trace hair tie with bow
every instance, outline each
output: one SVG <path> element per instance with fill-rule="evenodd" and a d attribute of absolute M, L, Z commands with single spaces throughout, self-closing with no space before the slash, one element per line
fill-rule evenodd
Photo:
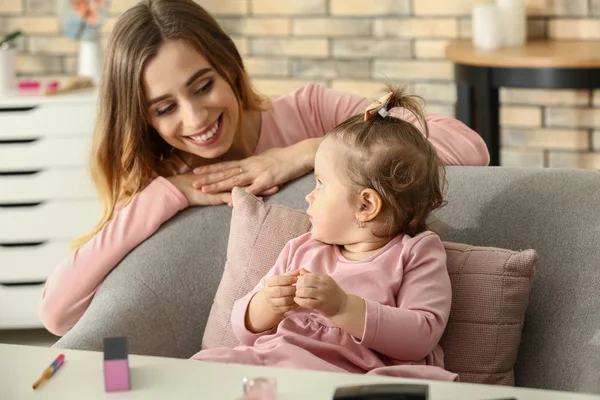
<path fill-rule="evenodd" d="M 393 93 L 389 92 L 378 100 L 373 103 L 366 108 L 364 116 L 364 121 L 368 121 L 374 118 L 378 114 L 384 118 L 388 116 L 389 114 L 387 107 L 392 97 Z"/>

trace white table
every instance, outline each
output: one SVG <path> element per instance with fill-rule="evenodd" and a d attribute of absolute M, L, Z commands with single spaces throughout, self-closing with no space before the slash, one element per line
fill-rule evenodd
<path fill-rule="evenodd" d="M 456 383 L 432 382 L 394 378 L 262 367 L 213 363 L 167 358 L 130 355 L 132 392 L 105 393 L 103 382 L 103 353 L 95 352 L 0 344 L 0 399 L 7 399 L 108 399 L 204 399 L 231 400 L 241 396 L 243 377 L 275 377 L 278 384 L 278 400 L 331 400 L 336 387 L 350 385 L 373 383 L 429 383 L 431 400 L 473 400 L 515 397 L 519 400 L 598 400 L 600 396 L 517 388 Z M 31 386 L 41 373 L 60 353 L 66 354 L 65 364 L 53 377 L 34 392 Z"/>

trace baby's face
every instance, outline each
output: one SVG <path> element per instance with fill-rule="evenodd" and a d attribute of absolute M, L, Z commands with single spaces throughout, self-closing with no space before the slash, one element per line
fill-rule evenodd
<path fill-rule="evenodd" d="M 314 190 L 305 197 L 309 205 L 307 212 L 311 218 L 312 228 L 311 233 L 316 239 L 329 244 L 345 245 L 357 242 L 357 230 L 356 213 L 358 209 L 358 199 L 354 200 L 357 195 L 351 193 L 344 155 L 348 146 L 328 137 L 322 142 L 317 151 L 315 159 L 315 170 L 316 186 Z"/>

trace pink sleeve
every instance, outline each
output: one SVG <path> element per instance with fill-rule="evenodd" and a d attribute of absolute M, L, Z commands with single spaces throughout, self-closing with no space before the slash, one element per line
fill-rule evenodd
<path fill-rule="evenodd" d="M 374 301 L 366 300 L 366 315 L 362 343 L 366 346 L 391 358 L 402 360 L 420 360 L 430 354 L 438 343 L 445 329 L 449 316 L 452 296 L 449 276 L 447 271 L 446 254 L 441 241 L 438 236 L 432 233 L 421 238 L 413 247 L 405 263 L 402 283 L 397 296 L 397 307 L 386 306 Z"/>
<path fill-rule="evenodd" d="M 89 241 L 80 247 L 56 269 L 51 277 L 46 282 L 39 308 L 40 316 L 45 327 L 55 335 L 63 335 L 71 329 L 84 313 L 92 299 L 98 286 L 110 272 L 130 251 L 157 231 L 162 224 L 171 218 L 180 210 L 190 205 L 184 195 L 165 178 L 159 177 L 154 180 L 125 207 L 119 212 Z"/>
<path fill-rule="evenodd" d="M 273 113 L 263 115 L 264 129 L 256 151 L 258 153 L 273 147 L 285 147 L 306 139 L 323 137 L 330 130 L 350 117 L 358 114 L 362 114 L 372 101 L 361 96 L 324 87 L 311 82 L 288 95 L 273 99 Z M 489 164 L 489 155 L 486 144 L 477 133 L 458 120 L 435 114 L 426 114 L 429 131 L 429 139 L 437 151 L 444 165 L 464 165 L 485 166 Z M 407 121 L 418 127 L 417 117 L 401 108 L 395 108 L 390 112 L 393 116 Z"/>
<path fill-rule="evenodd" d="M 446 165 L 487 166 L 489 162 L 489 153 L 486 145 L 482 138 L 474 131 L 458 120 L 435 114 L 426 114 L 429 131 L 429 140 L 436 149 L 441 160 Z M 301 112 L 307 114 L 315 125 L 313 129 L 317 132 L 327 132 L 348 118 L 357 114 L 362 114 L 372 101 L 357 95 L 326 88 L 317 84 L 310 84 L 298 91 L 298 96 L 305 99 L 298 98 L 298 105 Z M 416 117 L 411 112 L 402 112 L 397 116 L 419 127 Z"/>
<path fill-rule="evenodd" d="M 429 131 L 429 140 L 436 149 L 439 156 L 444 165 L 483 166 L 487 166 L 490 160 L 489 153 L 486 145 L 481 136 L 461 122 L 455 119 L 435 114 L 426 114 L 426 119 Z M 422 130 L 414 114 L 403 109 L 396 108 L 391 111 L 392 116 L 406 120 Z"/>
<path fill-rule="evenodd" d="M 305 235 L 298 238 L 293 239 L 286 244 L 274 265 L 264 277 L 260 281 L 253 290 L 243 297 L 237 300 L 234 304 L 231 317 L 232 329 L 236 337 L 243 345 L 252 346 L 256 340 L 263 335 L 272 333 L 276 327 L 264 332 L 254 333 L 248 330 L 245 323 L 247 309 L 251 300 L 255 294 L 264 288 L 266 280 L 275 275 L 283 274 L 287 271 L 294 253 L 298 247 L 298 243 Z"/>
<path fill-rule="evenodd" d="M 316 132 L 322 132 L 319 137 L 323 135 L 350 117 L 364 112 L 366 107 L 373 102 L 361 96 L 341 91 L 330 89 L 317 84 L 308 84 L 299 92 L 299 96 L 304 96 L 304 100 L 298 99 L 298 105 L 301 112 L 310 117 L 310 121 L 314 123 Z"/>

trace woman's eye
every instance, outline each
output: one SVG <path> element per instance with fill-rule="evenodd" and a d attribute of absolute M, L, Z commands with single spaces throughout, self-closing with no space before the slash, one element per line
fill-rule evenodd
<path fill-rule="evenodd" d="M 156 112 L 157 116 L 162 116 L 168 113 L 169 113 L 175 109 L 175 104 L 172 104 L 162 109 L 158 109 Z"/>
<path fill-rule="evenodd" d="M 204 86 L 200 87 L 199 89 L 194 92 L 194 94 L 201 94 L 205 93 L 211 88 L 215 81 L 214 80 L 214 79 L 209 80 Z"/>

